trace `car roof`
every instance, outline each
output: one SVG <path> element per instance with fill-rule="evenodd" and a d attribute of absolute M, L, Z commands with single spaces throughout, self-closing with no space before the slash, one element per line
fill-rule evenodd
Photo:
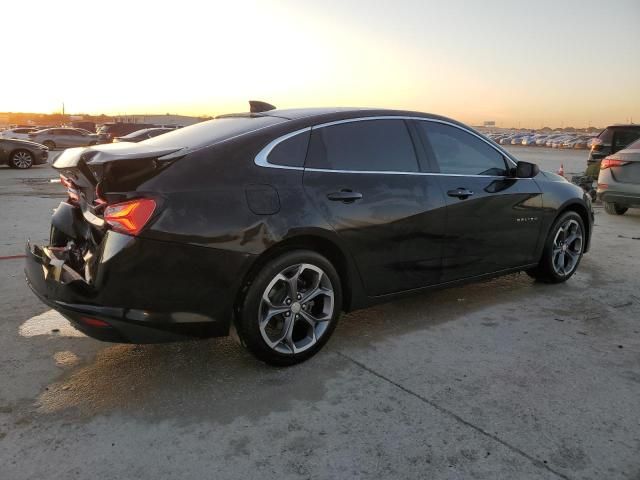
<path fill-rule="evenodd" d="M 258 113 L 251 113 L 245 112 L 220 115 L 214 118 L 245 117 L 273 117 L 291 121 L 298 123 L 302 122 L 310 124 L 327 123 L 351 118 L 381 116 L 403 116 L 436 119 L 460 125 L 463 125 L 460 122 L 443 116 L 421 112 L 405 110 L 387 109 L 364 107 L 325 107 L 323 108 L 306 108 L 284 109 L 276 109 Z"/>
<path fill-rule="evenodd" d="M 631 128 L 640 129 L 640 124 L 614 124 L 606 127 L 607 128 Z"/>

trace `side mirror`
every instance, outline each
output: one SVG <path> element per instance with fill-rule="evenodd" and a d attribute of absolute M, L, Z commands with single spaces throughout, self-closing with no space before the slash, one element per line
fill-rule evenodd
<path fill-rule="evenodd" d="M 532 178 L 536 176 L 540 172 L 539 168 L 537 164 L 522 161 L 518 161 L 515 171 L 515 177 L 520 178 Z"/>

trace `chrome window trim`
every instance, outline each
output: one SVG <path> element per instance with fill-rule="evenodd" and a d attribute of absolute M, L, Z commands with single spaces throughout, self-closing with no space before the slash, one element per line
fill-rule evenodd
<path fill-rule="evenodd" d="M 434 176 L 474 177 L 487 178 L 511 178 L 511 177 L 487 175 L 461 174 L 455 174 L 432 172 L 385 171 L 323 169 L 304 167 L 297 167 L 273 164 L 268 162 L 268 156 L 271 152 L 279 143 L 299 134 L 316 129 L 347 123 L 374 120 L 411 120 L 431 122 L 445 124 L 461 130 L 474 136 L 482 141 L 499 153 L 505 158 L 515 167 L 516 163 L 507 152 L 498 147 L 482 136 L 464 127 L 444 120 L 420 117 L 408 116 L 388 116 L 359 117 L 334 121 L 316 125 L 291 132 L 273 140 L 262 149 L 255 157 L 254 162 L 257 166 L 268 168 L 275 168 L 293 170 L 304 170 L 318 172 L 352 173 L 367 174 L 384 174 Z"/>
<path fill-rule="evenodd" d="M 256 156 L 254 160 L 254 163 L 259 166 L 269 168 L 275 168 L 293 170 L 304 170 L 304 167 L 299 167 L 273 164 L 268 162 L 268 156 L 275 147 L 280 143 L 295 136 L 306 132 L 311 131 L 311 127 L 306 127 L 306 128 L 291 132 L 273 140 L 262 149 Z"/>

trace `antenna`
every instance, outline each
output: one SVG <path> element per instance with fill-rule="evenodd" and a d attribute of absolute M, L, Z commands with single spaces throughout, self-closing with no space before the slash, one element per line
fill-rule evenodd
<path fill-rule="evenodd" d="M 268 111 L 276 109 L 276 107 L 266 102 L 255 100 L 251 100 L 249 101 L 250 107 L 250 112 L 253 113 L 259 113 Z"/>

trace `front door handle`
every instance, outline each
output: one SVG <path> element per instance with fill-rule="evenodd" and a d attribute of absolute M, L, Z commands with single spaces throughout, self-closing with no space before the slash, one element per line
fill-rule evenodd
<path fill-rule="evenodd" d="M 447 195 L 451 197 L 456 197 L 461 199 L 465 199 L 474 194 L 474 192 L 465 188 L 461 187 L 458 188 L 453 190 L 448 190 Z"/>
<path fill-rule="evenodd" d="M 327 198 L 332 201 L 340 201 L 344 203 L 351 203 L 364 197 L 361 193 L 352 191 L 347 189 L 344 189 L 339 192 L 335 192 L 327 194 Z"/>

